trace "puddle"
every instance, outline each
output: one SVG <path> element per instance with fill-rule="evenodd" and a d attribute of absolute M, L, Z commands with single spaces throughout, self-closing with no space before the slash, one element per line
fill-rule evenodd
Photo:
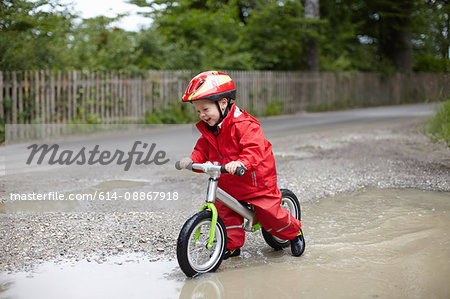
<path fill-rule="evenodd" d="M 100 264 L 94 261 L 67 262 L 56 264 L 51 262 L 42 264 L 31 272 L 22 272 L 4 275 L 0 279 L 0 298 L 18 298 L 55 299 L 64 298 L 68 299 L 87 298 L 177 298 L 182 286 L 184 277 L 179 274 L 178 280 L 170 277 L 171 271 L 177 271 L 177 261 L 165 262 L 157 261 L 152 263 L 148 258 L 138 255 L 112 256 L 108 261 Z"/>
<path fill-rule="evenodd" d="M 150 262 L 145 258 L 137 256 L 125 257 L 112 257 L 102 264 L 84 261 L 60 264 L 47 263 L 37 267 L 35 271 L 0 275 L 0 298 L 262 298 L 346 298 L 350 297 L 365 298 L 450 298 L 450 286 L 447 281 L 450 276 L 450 194 L 442 192 L 424 192 L 416 190 L 369 190 L 360 193 L 323 199 L 316 202 L 303 204 L 303 228 L 307 244 L 306 251 L 301 258 L 291 257 L 289 249 L 274 251 L 265 245 L 260 234 L 251 234 L 243 248 L 241 257 L 224 261 L 217 272 L 192 279 L 185 278 L 175 261 L 165 262 Z"/>

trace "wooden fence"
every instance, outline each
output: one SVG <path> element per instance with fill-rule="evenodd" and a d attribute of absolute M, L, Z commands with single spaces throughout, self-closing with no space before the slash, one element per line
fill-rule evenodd
<path fill-rule="evenodd" d="M 144 74 L 134 76 L 111 72 L 53 71 L 26 71 L 24 72 L 0 72 L 0 119 L 11 124 L 73 123 L 94 120 L 103 123 L 139 122 L 143 120 L 146 112 L 153 113 L 158 109 L 179 101 L 190 79 L 195 73 L 188 71 L 149 71 Z M 399 74 L 388 77 L 373 73 L 328 73 L 249 71 L 228 71 L 237 86 L 238 105 L 257 114 L 264 114 L 269 103 L 278 103 L 285 113 L 294 113 L 302 111 L 336 108 L 357 107 L 418 102 L 450 97 L 450 75 L 421 73 Z"/>

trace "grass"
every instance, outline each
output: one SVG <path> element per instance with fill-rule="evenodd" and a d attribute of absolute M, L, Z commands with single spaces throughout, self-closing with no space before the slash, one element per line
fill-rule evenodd
<path fill-rule="evenodd" d="M 450 148 L 450 100 L 446 100 L 443 104 L 433 117 L 425 126 L 425 133 L 431 140 L 436 141 L 442 141 L 446 143 Z"/>

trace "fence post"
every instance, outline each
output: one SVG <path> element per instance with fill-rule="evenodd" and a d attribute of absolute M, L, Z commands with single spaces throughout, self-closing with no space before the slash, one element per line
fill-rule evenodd
<path fill-rule="evenodd" d="M 100 83 L 100 118 L 102 122 L 102 124 L 105 120 L 105 96 L 105 73 L 102 71 L 103 72 L 99 72 L 100 78 L 99 77 Z"/>
<path fill-rule="evenodd" d="M 77 96 L 78 84 L 77 71 L 73 70 L 75 71 L 72 71 L 72 90 L 73 94 L 72 99 L 72 111 L 71 120 L 76 119 L 77 115 Z"/>
<path fill-rule="evenodd" d="M 114 103 L 114 118 L 113 118 L 115 122 L 120 122 L 118 104 L 119 106 L 118 95 L 118 78 L 116 73 L 112 72 L 111 73 L 112 86 L 111 91 L 111 103 Z"/>
<path fill-rule="evenodd" d="M 56 119 L 56 123 L 60 124 L 60 120 L 61 102 L 61 72 L 59 69 L 57 72 L 57 76 L 56 95 L 56 107 L 54 112 L 55 114 Z"/>
<path fill-rule="evenodd" d="M 23 72 L 19 72 L 19 80 L 17 84 L 18 92 L 18 123 L 23 123 L 24 120 L 23 115 L 24 106 L 23 95 L 23 83 L 22 78 Z"/>
<path fill-rule="evenodd" d="M 46 79 L 47 84 L 45 86 L 45 103 L 46 110 L 45 108 L 46 114 L 46 124 L 50 124 L 51 122 L 51 115 L 50 117 L 51 111 L 51 87 L 52 85 L 50 77 L 50 70 L 49 72 L 48 70 L 44 72 Z"/>
<path fill-rule="evenodd" d="M 123 104 L 124 100 L 123 91 L 123 72 L 122 74 L 119 70 L 118 75 L 118 112 L 118 116 L 121 121 L 123 120 Z"/>
<path fill-rule="evenodd" d="M 17 82 L 16 73 L 14 70 L 12 73 L 12 124 L 17 124 Z"/>
<path fill-rule="evenodd" d="M 110 121 L 110 114 L 111 110 L 110 101 L 110 86 L 111 78 L 109 73 L 107 72 L 104 73 L 105 83 L 105 103 L 104 101 L 105 107 L 105 112 L 106 122 L 109 123 Z"/>
<path fill-rule="evenodd" d="M 24 106 L 26 111 L 28 111 L 28 107 L 30 106 L 29 84 L 29 80 L 31 80 L 31 76 L 29 76 L 30 72 L 28 71 L 24 71 Z M 25 115 L 28 116 L 24 119 L 24 123 L 28 124 L 30 120 L 31 116 L 31 115 L 27 113 L 29 115 Z"/>
<path fill-rule="evenodd" d="M 50 78 L 50 97 L 49 118 L 51 123 L 54 123 L 55 119 L 56 109 L 56 105 L 55 100 L 56 102 L 55 87 L 55 73 L 53 70 L 49 72 Z"/>
<path fill-rule="evenodd" d="M 45 101 L 45 83 L 46 85 L 45 75 L 43 70 L 40 71 L 39 90 L 39 103 L 41 119 L 40 122 L 41 124 L 45 124 L 46 123 L 45 112 L 46 108 Z"/>

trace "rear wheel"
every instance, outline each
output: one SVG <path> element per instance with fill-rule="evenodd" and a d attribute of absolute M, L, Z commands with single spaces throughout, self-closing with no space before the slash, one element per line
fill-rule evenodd
<path fill-rule="evenodd" d="M 281 207 L 289 211 L 296 219 L 301 220 L 301 208 L 298 199 L 295 194 L 291 191 L 287 189 L 280 189 L 282 196 Z M 290 240 L 283 240 L 279 238 L 274 236 L 269 232 L 267 232 L 263 227 L 262 233 L 265 240 L 268 245 L 277 250 L 281 249 L 290 245 Z"/>
<path fill-rule="evenodd" d="M 227 239 L 225 226 L 222 220 L 218 217 L 212 249 L 207 249 L 207 245 L 209 241 L 210 232 L 212 220 L 212 211 L 205 210 L 194 215 L 186 221 L 179 235 L 177 242 L 177 257 L 178 263 L 183 272 L 189 277 L 195 276 L 200 273 L 213 272 L 219 267 L 223 259 L 224 252 L 226 248 L 226 241 Z"/>

